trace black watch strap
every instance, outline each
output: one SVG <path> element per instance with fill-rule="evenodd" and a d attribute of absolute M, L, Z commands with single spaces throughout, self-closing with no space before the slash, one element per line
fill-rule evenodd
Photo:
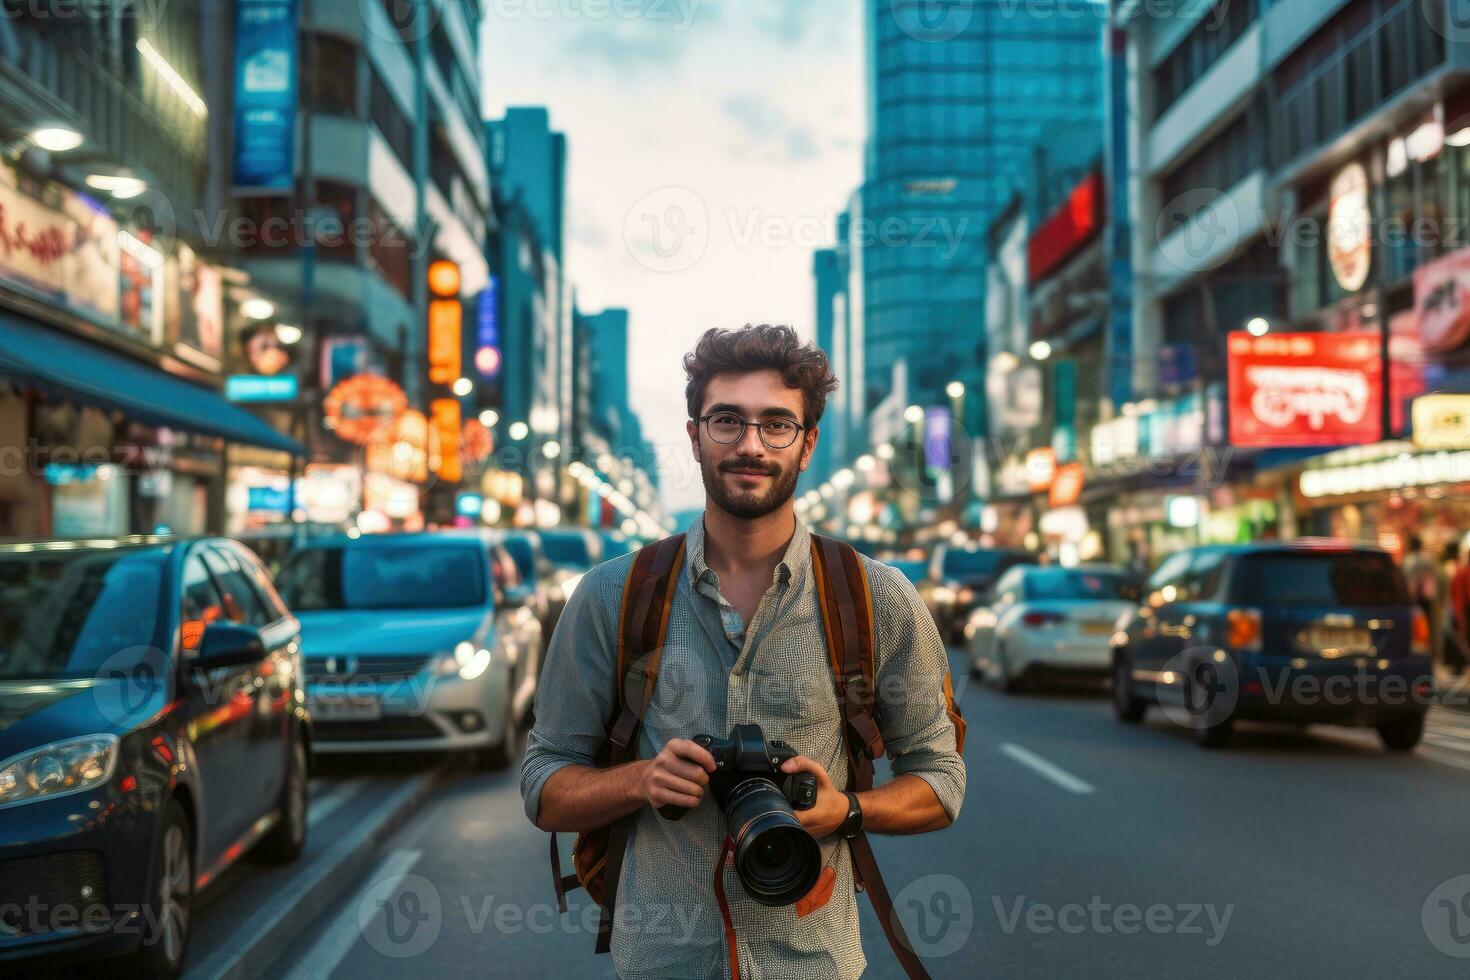
<path fill-rule="evenodd" d="M 848 801 L 848 815 L 839 828 L 839 834 L 846 839 L 852 839 L 862 832 L 863 826 L 863 813 L 856 793 L 851 791 L 843 791 Z"/>

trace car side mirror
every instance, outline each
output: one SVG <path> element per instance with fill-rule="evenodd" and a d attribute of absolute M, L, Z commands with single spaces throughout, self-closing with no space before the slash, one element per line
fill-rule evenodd
<path fill-rule="evenodd" d="M 265 649 L 259 630 L 251 626 L 225 621 L 216 621 L 206 627 L 200 643 L 199 653 L 192 662 L 192 668 L 202 671 L 223 667 L 237 666 L 255 662 L 265 658 Z"/>

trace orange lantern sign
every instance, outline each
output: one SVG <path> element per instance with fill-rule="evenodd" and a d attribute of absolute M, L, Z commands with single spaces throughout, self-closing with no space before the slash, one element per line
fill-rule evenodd
<path fill-rule="evenodd" d="M 459 400 L 451 398 L 441 398 L 431 401 L 431 413 L 433 429 L 437 435 L 439 444 L 437 474 L 443 480 L 451 483 L 458 482 L 462 477 L 462 464 L 460 452 L 461 410 Z"/>
<path fill-rule="evenodd" d="M 376 430 L 400 417 L 408 405 L 407 396 L 401 387 L 390 379 L 379 375 L 359 374 L 345 379 L 333 387 L 324 398 L 324 424 L 344 440 L 360 445 L 367 444 Z"/>

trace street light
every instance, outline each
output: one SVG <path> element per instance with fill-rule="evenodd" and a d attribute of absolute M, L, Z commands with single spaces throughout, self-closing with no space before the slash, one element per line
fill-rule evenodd
<path fill-rule="evenodd" d="M 519 441 L 525 439 L 529 432 L 529 428 L 525 422 L 518 421 L 511 424 L 508 429 L 508 435 L 514 441 Z"/>
<path fill-rule="evenodd" d="M 459 397 L 467 397 L 474 391 L 474 384 L 472 380 L 466 377 L 461 377 L 454 381 L 451 389 L 454 394 Z"/>
<path fill-rule="evenodd" d="M 911 424 L 916 424 L 922 421 L 924 417 L 924 412 L 921 406 L 915 404 L 907 407 L 904 413 L 904 419 Z"/>
<path fill-rule="evenodd" d="M 37 128 L 30 133 L 30 139 L 38 147 L 49 152 L 66 152 L 78 148 L 84 141 L 84 136 L 79 132 L 69 127 L 59 126 Z"/>
<path fill-rule="evenodd" d="M 493 409 L 485 409 L 479 413 L 479 420 L 481 424 L 488 428 L 493 428 L 497 423 L 499 419 L 498 413 Z"/>
<path fill-rule="evenodd" d="M 302 332 L 301 328 L 290 324 L 278 323 L 275 328 L 275 333 L 279 342 L 286 345 L 293 345 L 299 342 L 302 337 Z"/>
<path fill-rule="evenodd" d="M 1252 336 L 1261 337 L 1267 334 L 1270 329 L 1270 323 L 1263 317 L 1257 316 L 1249 320 L 1246 325 L 1246 329 Z"/>
<path fill-rule="evenodd" d="M 555 459 L 561 454 L 561 447 L 559 443 L 553 440 L 544 444 L 543 449 L 544 455 L 549 459 Z"/>
<path fill-rule="evenodd" d="M 1044 340 L 1039 340 L 1032 343 L 1029 348 L 1029 353 L 1032 359 L 1039 361 L 1045 361 L 1050 357 L 1053 351 L 1051 344 Z"/>
<path fill-rule="evenodd" d="M 965 392 L 965 385 L 961 382 L 956 380 L 950 382 L 946 388 L 947 395 L 952 399 L 957 399 L 962 397 Z"/>
<path fill-rule="evenodd" d="M 268 300 L 258 297 L 254 297 L 244 301 L 240 306 L 240 312 L 247 318 L 253 320 L 266 320 L 273 316 L 275 312 L 274 305 Z"/>

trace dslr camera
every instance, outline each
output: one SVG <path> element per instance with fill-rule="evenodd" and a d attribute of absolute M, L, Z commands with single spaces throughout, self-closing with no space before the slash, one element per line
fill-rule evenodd
<path fill-rule="evenodd" d="M 797 819 L 794 811 L 810 809 L 816 805 L 818 785 L 815 775 L 803 772 L 789 774 L 781 771 L 781 764 L 799 754 L 783 741 L 766 739 L 759 724 L 746 724 L 733 727 L 728 739 L 718 739 L 702 733 L 691 740 L 711 753 L 716 765 L 708 787 L 724 813 L 734 847 L 734 867 L 746 894 L 761 904 L 774 907 L 793 904 L 811 890 L 819 876 L 822 862 L 819 844 Z M 658 809 L 666 819 L 679 820 L 687 809 L 669 804 Z"/>

